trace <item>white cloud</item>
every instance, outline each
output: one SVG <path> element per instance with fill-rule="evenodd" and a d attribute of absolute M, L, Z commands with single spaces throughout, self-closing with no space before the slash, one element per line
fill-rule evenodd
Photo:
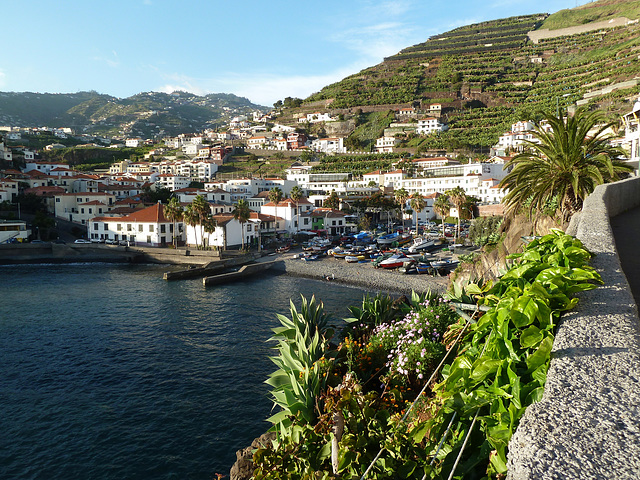
<path fill-rule="evenodd" d="M 362 64 L 339 69 L 329 73 L 320 75 L 305 75 L 281 76 L 269 73 L 245 75 L 234 73 L 227 73 L 213 79 L 196 79 L 180 75 L 165 76 L 170 81 L 154 90 L 169 93 L 176 90 L 182 90 L 201 95 L 209 93 L 231 93 L 245 97 L 255 103 L 267 106 L 271 105 L 278 100 L 288 96 L 293 97 L 305 98 L 327 86 L 370 65 Z"/>
<path fill-rule="evenodd" d="M 92 57 L 92 61 L 93 60 L 97 62 L 103 63 L 112 68 L 116 68 L 120 66 L 120 61 L 118 55 L 116 51 L 111 51 L 111 55 L 107 56 L 99 55 Z"/>

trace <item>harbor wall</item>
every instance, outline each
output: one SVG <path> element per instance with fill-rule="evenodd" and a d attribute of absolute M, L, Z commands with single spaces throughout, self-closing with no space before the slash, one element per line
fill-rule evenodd
<path fill-rule="evenodd" d="M 582 212 L 572 220 L 568 232 L 581 240 L 587 249 L 593 253 L 592 265 L 601 275 L 605 285 L 580 294 L 577 308 L 563 317 L 556 334 L 543 399 L 528 408 L 509 444 L 508 480 L 557 479 L 575 480 L 602 478 L 635 479 L 640 477 L 640 319 L 628 282 L 622 270 L 609 219 L 627 210 L 640 206 L 640 178 L 635 178 L 600 186 L 586 199 Z"/>

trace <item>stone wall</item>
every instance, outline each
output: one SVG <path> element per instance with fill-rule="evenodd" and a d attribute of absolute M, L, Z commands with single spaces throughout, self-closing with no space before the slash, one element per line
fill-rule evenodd
<path fill-rule="evenodd" d="M 545 29 L 541 29 L 528 32 L 529 39 L 535 44 L 539 43 L 539 41 L 543 39 L 574 35 L 599 30 L 625 26 L 634 22 L 625 17 L 620 17 L 612 19 L 576 26 L 553 30 Z"/>
<path fill-rule="evenodd" d="M 580 239 L 588 250 L 595 254 L 592 264 L 602 276 L 605 284 L 594 290 L 582 293 L 577 308 L 564 316 L 558 328 L 542 401 L 528 408 L 509 444 L 508 480 L 554 479 L 577 480 L 603 478 L 640 479 L 640 322 L 637 309 L 626 278 L 621 268 L 609 220 L 626 210 L 640 206 L 640 177 L 630 179 L 598 187 L 586 200 L 581 214 L 572 220 L 568 232 Z"/>

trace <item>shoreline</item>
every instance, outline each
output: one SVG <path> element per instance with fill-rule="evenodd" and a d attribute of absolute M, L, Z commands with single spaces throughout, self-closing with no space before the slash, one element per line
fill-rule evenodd
<path fill-rule="evenodd" d="M 449 285 L 449 277 L 439 277 L 423 274 L 403 274 L 395 270 L 375 269 L 370 262 L 354 263 L 348 263 L 344 260 L 328 257 L 321 257 L 317 260 L 309 262 L 299 259 L 293 258 L 294 254 L 289 253 L 280 255 L 281 266 L 277 267 L 288 275 L 327 281 L 326 276 L 333 277 L 330 281 L 341 285 L 357 287 L 380 292 L 397 293 L 408 295 L 413 291 L 420 293 L 430 290 L 434 292 L 445 293 Z"/>

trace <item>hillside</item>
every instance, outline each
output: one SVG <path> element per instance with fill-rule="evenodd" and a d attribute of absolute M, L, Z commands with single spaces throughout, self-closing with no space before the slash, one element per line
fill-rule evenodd
<path fill-rule="evenodd" d="M 164 134 L 171 135 L 201 131 L 205 128 L 219 126 L 232 116 L 266 108 L 251 103 L 248 99 L 231 94 L 212 94 L 200 96 L 185 92 L 163 93 L 149 92 L 122 99 L 93 92 L 81 92 L 73 94 L 57 94 L 22 92 L 0 92 L 0 125 L 27 126 L 70 127 L 80 132 L 116 136 L 140 136 L 146 138 Z"/>
<path fill-rule="evenodd" d="M 640 1 L 601 0 L 574 9 L 561 11 L 551 15 L 543 13 L 502 19 L 465 26 L 432 37 L 425 42 L 406 48 L 376 65 L 324 88 L 304 101 L 300 111 L 325 105 L 337 113 L 347 114 L 359 109 L 366 111 L 413 106 L 424 109 L 433 103 L 442 103 L 442 120 L 450 126 L 449 131 L 426 138 L 409 138 L 401 146 L 413 148 L 446 149 L 466 148 L 481 151 L 496 143 L 499 135 L 517 120 L 533 117 L 535 111 L 542 109 L 551 110 L 578 103 L 607 112 L 612 119 L 627 111 L 640 92 L 640 25 L 636 22 L 605 23 L 606 27 L 600 27 L 596 22 L 624 16 L 632 20 L 640 19 Z M 530 39 L 528 33 L 544 28 L 552 30 L 536 43 Z M 569 32 L 553 30 L 574 26 Z M 591 28 L 592 23 L 598 29 L 578 33 Z"/>

